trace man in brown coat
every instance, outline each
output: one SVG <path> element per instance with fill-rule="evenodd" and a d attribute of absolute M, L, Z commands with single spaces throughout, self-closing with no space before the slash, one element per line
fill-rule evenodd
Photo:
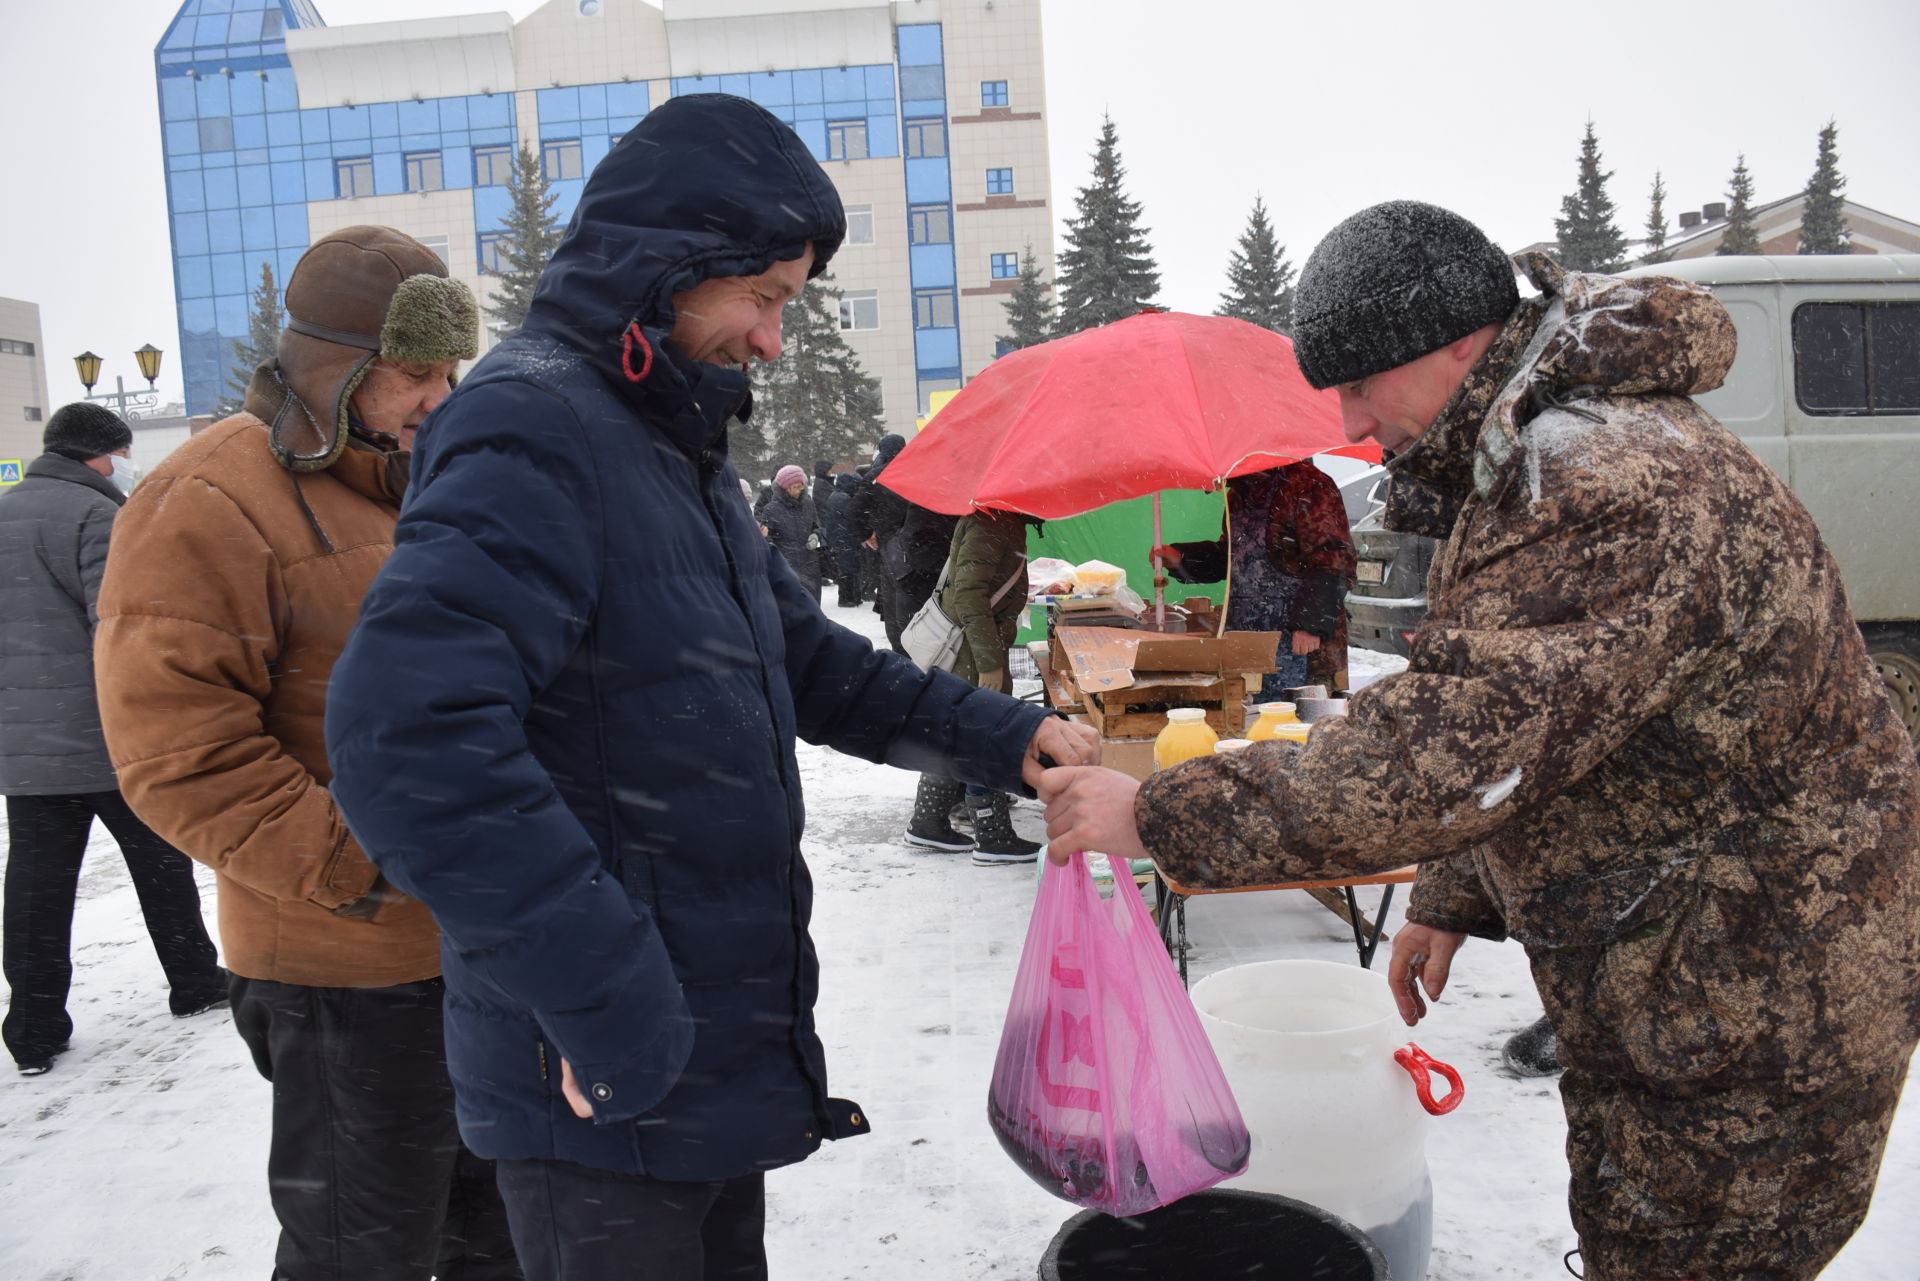
<path fill-rule="evenodd" d="M 1465 219 L 1428 205 L 1396 201 L 1355 214 L 1314 251 L 1297 286 L 1295 349 L 1310 382 L 1340 389 L 1348 434 L 1398 452 L 1388 524 L 1441 539 L 1408 669 L 1355 696 L 1349 717 L 1320 723 L 1305 746 L 1278 743 L 1185 764 L 1138 787 L 1099 770 L 1053 770 L 1046 783 L 1055 858 L 1077 849 L 1153 855 L 1183 883 L 1224 886 L 1377 871 L 1417 858 L 1423 864 L 1388 975 L 1409 1024 L 1444 987 L 1450 958 L 1467 935 L 1521 941 L 1560 1044 L 1575 1225 L 1588 1281 L 1813 1278 L 1864 1217 L 1920 1021 L 1920 767 L 1862 644 L 1834 562 L 1800 503 L 1748 449 L 1688 398 L 1720 385 L 1735 353 L 1733 324 L 1705 288 L 1669 279 L 1622 280 L 1563 271 L 1537 254 L 1522 259 L 1541 296 L 1520 302 L 1508 261 Z"/>
<path fill-rule="evenodd" d="M 425 907 L 387 888 L 350 834 L 331 797 L 321 718 L 331 669 L 355 622 L 362 597 L 390 552 L 415 428 L 448 392 L 456 362 L 476 354 L 474 300 L 425 246 L 390 228 L 359 226 L 321 238 L 302 258 L 288 281 L 278 357 L 255 371 L 240 412 L 196 436 L 156 467 L 123 508 L 107 568 L 96 648 L 103 729 L 128 802 L 153 829 L 217 873 L 219 922 L 231 983 L 233 1019 L 274 1093 L 269 1188 L 282 1229 L 275 1275 L 291 1281 L 518 1277 L 490 1169 L 459 1143 L 443 1046 L 438 935 Z"/>

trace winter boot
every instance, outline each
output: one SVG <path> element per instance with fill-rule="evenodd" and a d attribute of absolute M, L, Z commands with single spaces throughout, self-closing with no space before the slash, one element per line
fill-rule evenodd
<path fill-rule="evenodd" d="M 967 799 L 974 818 L 975 849 L 972 858 L 973 864 L 985 866 L 1014 863 L 1030 863 L 1035 861 L 1041 846 L 1018 836 L 1013 827 L 1009 815 L 1009 799 L 1006 794 L 996 792 L 985 795 L 969 795 Z"/>
<path fill-rule="evenodd" d="M 1550 1076 L 1562 1070 L 1557 1058 L 1557 1037 L 1549 1020 L 1544 1016 L 1514 1035 L 1506 1042 L 1502 1050 L 1502 1061 L 1509 1071 L 1520 1077 L 1541 1077 Z"/>
<path fill-rule="evenodd" d="M 948 821 L 948 811 L 964 790 L 965 785 L 929 775 L 922 775 L 919 781 L 913 813 L 905 837 L 908 844 L 922 848 L 954 852 L 966 851 L 974 848 L 974 842 L 953 829 Z"/>

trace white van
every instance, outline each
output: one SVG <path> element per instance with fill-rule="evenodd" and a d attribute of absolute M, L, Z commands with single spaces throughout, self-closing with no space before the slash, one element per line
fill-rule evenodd
<path fill-rule="evenodd" d="M 1738 356 L 1724 386 L 1696 400 L 1781 475 L 1808 509 L 1841 568 L 1854 614 L 1904 721 L 1920 742 L 1920 255 L 1859 254 L 1840 256 L 1711 256 L 1638 267 L 1623 276 L 1665 275 L 1707 284 L 1727 307 L 1738 332 Z"/>
<path fill-rule="evenodd" d="M 1859 254 L 1839 256 L 1710 256 L 1633 268 L 1623 276 L 1665 275 L 1707 284 L 1727 307 L 1738 332 L 1738 356 L 1723 387 L 1696 399 L 1782 476 L 1811 513 L 1842 570 L 1855 616 L 1903 721 L 1920 744 L 1920 255 Z M 1354 645 L 1403 654 L 1426 607 L 1425 586 L 1431 541 L 1382 529 L 1377 513 L 1354 524 L 1360 581 L 1347 597 Z"/>

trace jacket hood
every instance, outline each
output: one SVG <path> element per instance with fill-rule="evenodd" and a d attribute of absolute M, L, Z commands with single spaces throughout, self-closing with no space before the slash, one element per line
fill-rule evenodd
<path fill-rule="evenodd" d="M 1578 403 L 1596 397 L 1651 395 L 1694 396 L 1721 386 L 1738 350 L 1734 328 L 1726 309 L 1705 286 L 1668 277 L 1621 278 L 1568 271 L 1542 253 L 1530 251 L 1515 256 L 1515 262 L 1541 291 L 1541 297 L 1523 302 L 1430 428 L 1392 465 L 1396 478 L 1383 519 L 1391 529 L 1445 538 L 1469 490 L 1489 493 L 1495 473 L 1513 456 L 1529 423 L 1545 409 L 1564 408 L 1600 424 L 1605 416 Z"/>
<path fill-rule="evenodd" d="M 833 478 L 835 487 L 839 492 L 851 494 L 858 489 L 861 483 L 861 477 L 852 472 L 843 472 Z"/>
<path fill-rule="evenodd" d="M 815 247 L 811 276 L 821 275 L 845 236 L 845 213 L 834 185 L 794 132 L 764 108 L 729 94 L 696 94 L 671 99 L 630 130 L 591 173 L 575 213 L 537 288 L 525 327 L 550 333 L 581 353 L 616 386 L 630 386 L 654 377 L 693 384 L 688 390 L 700 403 L 737 404 L 747 385 L 740 371 L 655 357 L 674 322 L 672 296 L 713 278 L 755 275 Z"/>

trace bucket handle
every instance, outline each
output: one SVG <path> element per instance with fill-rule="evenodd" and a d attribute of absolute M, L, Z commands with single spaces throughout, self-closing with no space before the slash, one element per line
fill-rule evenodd
<path fill-rule="evenodd" d="M 1464 1085 L 1459 1072 L 1451 1066 L 1432 1057 L 1410 1041 L 1405 1047 L 1395 1051 L 1394 1060 L 1412 1077 L 1418 1100 L 1428 1113 L 1435 1116 L 1445 1115 L 1457 1108 L 1464 1098 Z M 1445 1078 L 1450 1088 L 1448 1094 L 1436 1101 L 1431 1090 L 1430 1068 Z"/>

